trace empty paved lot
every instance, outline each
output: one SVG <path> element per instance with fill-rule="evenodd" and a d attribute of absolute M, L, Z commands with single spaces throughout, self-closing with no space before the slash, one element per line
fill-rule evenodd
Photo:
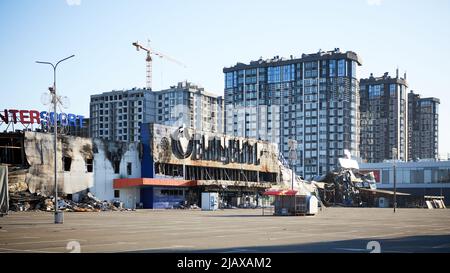
<path fill-rule="evenodd" d="M 243 252 L 366 252 L 367 242 L 376 240 L 380 242 L 382 252 L 450 252 L 450 210 L 401 209 L 395 214 L 389 209 L 367 208 L 327 208 L 318 215 L 310 217 L 291 217 L 261 216 L 261 209 L 249 210 L 242 209 L 211 212 L 195 210 L 164 210 L 160 211 L 142 210 L 131 212 L 65 213 L 65 222 L 62 226 L 53 224 L 53 214 L 44 212 L 27 212 L 13 213 L 0 219 L 0 252 L 69 252 L 66 248 L 68 242 L 75 241 L 80 243 L 82 252 L 120 252 L 124 251 L 163 252 Z"/>

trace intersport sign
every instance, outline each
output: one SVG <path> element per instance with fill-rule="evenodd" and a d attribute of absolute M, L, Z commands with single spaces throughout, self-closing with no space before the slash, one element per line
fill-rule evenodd
<path fill-rule="evenodd" d="M 39 124 L 46 127 L 54 124 L 55 116 L 55 112 L 50 112 L 44 111 L 40 112 L 36 110 L 26 110 L 8 109 L 4 109 L 4 111 L 0 112 L 0 122 L 7 124 L 11 123 L 15 124 L 20 123 L 24 125 L 31 124 Z M 83 122 L 84 116 L 70 113 L 57 113 L 56 118 L 58 124 L 64 126 L 73 126 L 83 128 Z"/>

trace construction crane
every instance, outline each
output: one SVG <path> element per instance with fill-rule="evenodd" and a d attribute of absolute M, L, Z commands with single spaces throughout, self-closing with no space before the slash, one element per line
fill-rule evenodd
<path fill-rule="evenodd" d="M 183 63 L 173 58 L 161 53 L 154 50 L 150 48 L 148 44 L 147 48 L 140 45 L 137 41 L 132 43 L 133 46 L 135 46 L 137 51 L 141 49 L 147 52 L 146 61 L 146 85 L 147 89 L 151 89 L 152 87 L 152 55 L 155 55 L 159 57 L 173 62 L 184 67 L 187 67 Z M 150 41 L 148 41 L 149 45 Z"/>

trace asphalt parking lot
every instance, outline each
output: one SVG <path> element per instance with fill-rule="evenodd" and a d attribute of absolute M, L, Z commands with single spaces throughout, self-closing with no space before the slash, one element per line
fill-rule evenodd
<path fill-rule="evenodd" d="M 45 212 L 17 212 L 0 218 L 0 252 L 67 252 L 80 250 L 82 252 L 205 252 L 228 253 L 274 252 L 369 252 L 367 244 L 371 241 L 379 242 L 380 252 L 450 252 L 450 210 L 400 209 L 394 214 L 392 209 L 366 208 L 327 208 L 315 216 L 282 217 L 278 216 L 263 216 L 260 209 L 241 209 L 216 211 L 184 210 L 144 210 L 119 212 L 77 213 L 64 213 L 65 222 L 61 225 L 53 225 L 53 214 Z"/>

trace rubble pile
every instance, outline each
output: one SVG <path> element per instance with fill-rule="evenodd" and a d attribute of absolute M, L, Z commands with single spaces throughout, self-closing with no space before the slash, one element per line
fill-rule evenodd
<path fill-rule="evenodd" d="M 349 169 L 342 169 L 337 172 L 330 172 L 326 175 L 315 179 L 315 181 L 324 183 L 323 188 L 319 191 L 322 200 L 325 205 L 359 206 L 363 206 L 365 205 L 361 195 L 360 189 L 376 189 L 376 182 L 373 173 L 364 174 L 357 171 L 353 171 Z"/>
<path fill-rule="evenodd" d="M 77 212 L 88 212 L 111 211 L 120 211 L 125 210 L 122 203 L 117 201 L 115 202 L 102 201 L 92 195 L 89 191 L 79 202 L 75 202 L 67 198 L 66 196 L 58 197 L 58 207 L 60 211 Z M 17 192 L 10 194 L 10 210 L 15 211 L 28 211 L 32 210 L 53 211 L 55 207 L 55 198 L 52 196 L 47 197 L 42 195 L 38 192 L 33 194 L 28 191 L 24 191 L 20 192 Z"/>
<path fill-rule="evenodd" d="M 180 202 L 179 204 L 172 207 L 174 209 L 199 209 L 198 205 L 194 203 L 195 204 L 189 204 L 185 201 Z"/>

